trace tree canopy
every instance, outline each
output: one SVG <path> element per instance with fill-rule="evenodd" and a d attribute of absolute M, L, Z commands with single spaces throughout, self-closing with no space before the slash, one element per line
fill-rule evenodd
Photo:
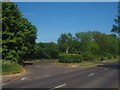
<path fill-rule="evenodd" d="M 2 58 L 5 60 L 11 60 L 13 62 L 19 63 L 23 63 L 23 61 L 26 56 L 26 54 L 28 54 L 32 51 L 35 44 L 36 34 L 36 27 L 30 23 L 27 19 L 22 16 L 22 14 L 16 4 L 11 2 L 3 2 L 2 5 Z"/>

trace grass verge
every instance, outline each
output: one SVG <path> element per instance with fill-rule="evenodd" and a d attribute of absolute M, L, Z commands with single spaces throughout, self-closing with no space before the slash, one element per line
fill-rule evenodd
<path fill-rule="evenodd" d="M 21 65 L 14 63 L 9 62 L 11 61 L 3 61 L 5 62 L 1 61 L 0 62 L 1 64 L 2 62 L 2 67 L 0 67 L 1 70 L 2 68 L 2 72 L 0 72 L 1 73 L 3 74 L 1 75 L 6 75 L 15 74 L 19 73 L 23 71 L 23 69 Z"/>
<path fill-rule="evenodd" d="M 112 63 L 113 62 L 117 62 L 119 60 L 117 59 L 106 59 L 108 60 L 99 61 L 101 60 L 89 61 L 83 61 L 80 63 L 59 63 L 59 60 L 57 60 L 53 63 L 58 64 L 59 64 L 70 67 L 91 67 L 96 66 L 101 63 L 104 62 Z"/>

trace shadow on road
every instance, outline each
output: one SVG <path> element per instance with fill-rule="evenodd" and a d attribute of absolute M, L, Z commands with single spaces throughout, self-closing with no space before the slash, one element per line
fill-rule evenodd
<path fill-rule="evenodd" d="M 98 65 L 98 67 L 102 67 L 114 69 L 120 70 L 120 62 L 115 62 L 117 63 L 106 64 L 102 65 Z"/>
<path fill-rule="evenodd" d="M 22 65 L 24 66 L 33 65 L 33 63 L 31 62 L 26 62 Z"/>

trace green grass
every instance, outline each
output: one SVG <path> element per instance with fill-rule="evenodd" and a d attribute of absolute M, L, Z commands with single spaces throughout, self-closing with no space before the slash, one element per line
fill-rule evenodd
<path fill-rule="evenodd" d="M 11 63 L 10 61 L 3 61 L 5 62 L 0 61 L 1 64 L 2 62 L 2 67 L 1 66 L 0 69 L 2 68 L 2 71 L 1 73 L 4 75 L 15 74 L 20 73 L 22 70 L 22 66 L 15 63 Z"/>
<path fill-rule="evenodd" d="M 54 62 L 54 63 L 59 64 L 61 64 L 65 66 L 76 67 L 80 67 L 78 66 L 83 67 L 92 67 L 97 65 L 101 63 L 102 62 L 109 62 L 107 63 L 111 62 L 109 63 L 113 62 L 117 62 L 119 60 L 117 59 L 106 59 L 108 60 L 99 61 L 101 60 L 88 61 L 83 61 L 80 63 L 59 63 L 59 61 Z"/>

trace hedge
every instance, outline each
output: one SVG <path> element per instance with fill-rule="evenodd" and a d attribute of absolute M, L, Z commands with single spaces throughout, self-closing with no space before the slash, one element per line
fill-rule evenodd
<path fill-rule="evenodd" d="M 78 54 L 61 54 L 59 57 L 59 62 L 62 63 L 80 63 L 82 60 L 80 55 Z"/>

